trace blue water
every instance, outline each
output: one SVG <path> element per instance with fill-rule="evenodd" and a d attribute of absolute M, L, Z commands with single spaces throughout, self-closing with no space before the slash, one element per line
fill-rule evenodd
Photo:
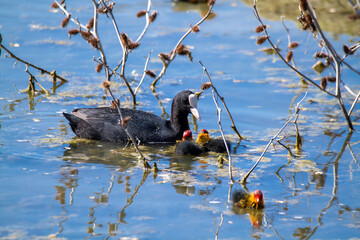
<path fill-rule="evenodd" d="M 51 71 L 55 70 L 69 81 L 49 96 L 40 95 L 33 98 L 20 91 L 28 86 L 28 77 L 24 65 L 4 56 L 4 49 L 0 58 L 0 190 L 0 239 L 31 239 L 46 238 L 79 239 L 85 238 L 106 239 L 132 238 L 145 239 L 213 239 L 218 231 L 218 239 L 248 239 L 252 238 L 283 239 L 343 239 L 356 238 L 360 235 L 359 150 L 358 118 L 360 113 L 357 106 L 352 116 L 356 130 L 349 140 L 346 123 L 335 101 L 312 87 L 303 89 L 296 75 L 274 56 L 258 51 L 253 30 L 258 24 L 252 13 L 252 9 L 239 1 L 217 1 L 214 10 L 216 16 L 200 25 L 201 31 L 186 38 L 183 43 L 192 47 L 193 63 L 185 56 L 177 56 L 156 87 L 166 113 L 170 112 L 170 99 L 182 89 L 200 90 L 201 84 L 205 82 L 199 60 L 206 66 L 218 91 L 223 95 L 240 132 L 246 139 L 236 146 L 236 137 L 230 127 L 231 123 L 223 108 L 222 123 L 226 134 L 233 142 L 234 179 L 239 180 L 250 169 L 268 142 L 290 115 L 292 99 L 298 95 L 296 102 L 308 91 L 308 96 L 303 103 L 298 123 L 303 142 L 302 151 L 294 158 L 289 157 L 287 150 L 278 144 L 271 146 L 263 161 L 249 178 L 246 186 L 250 191 L 261 189 L 265 197 L 265 211 L 250 211 L 234 212 L 228 202 L 228 192 L 242 187 L 237 183 L 231 186 L 226 165 L 219 167 L 216 154 L 199 157 L 175 157 L 173 146 L 140 146 L 150 163 L 157 162 L 160 172 L 144 171 L 134 149 L 120 144 L 81 140 L 75 137 L 62 114 L 79 107 L 100 106 L 110 104 L 101 84 L 104 80 L 104 72 L 97 74 L 94 70 L 96 64 L 91 59 L 101 56 L 77 35 L 68 40 L 67 30 L 76 26 L 72 23 L 65 29 L 59 28 L 63 15 L 49 10 L 50 2 L 36 1 L 23 1 L 0 3 L 0 32 L 3 38 L 3 44 L 19 57 Z M 178 4 L 163 0 L 151 3 L 160 14 L 141 42 L 141 46 L 130 54 L 126 67 L 127 76 L 134 80 L 136 86 L 140 78 L 132 75 L 133 71 L 141 75 L 148 52 L 154 50 L 148 67 L 158 73 L 162 67 L 157 58 L 158 52 L 170 52 L 185 31 L 202 17 L 200 9 L 206 12 L 206 5 Z M 136 11 L 146 8 L 147 1 L 138 0 L 125 3 L 116 2 L 114 12 L 121 32 L 126 32 L 134 41 L 142 30 L 145 20 L 135 18 Z M 308 34 L 299 30 L 294 22 L 286 21 L 294 39 L 303 47 L 295 50 L 296 65 L 315 80 L 321 77 L 310 68 L 315 63 L 310 54 L 319 48 Z M 122 53 L 110 20 L 101 15 L 99 32 L 109 64 L 113 67 L 120 61 Z M 214 137 L 219 136 L 216 112 L 210 90 L 202 94 L 198 106 L 202 119 L 197 129 L 207 128 Z M 152 79 L 146 78 L 137 97 L 138 108 L 161 115 L 162 111 L 149 86 Z M 93 13 L 91 1 L 69 1 L 66 8 L 85 25 Z M 287 38 L 280 21 L 266 20 L 273 39 L 281 39 L 281 48 L 285 51 Z M 344 42 L 357 42 L 359 37 L 325 32 L 340 53 Z M 295 153 L 295 131 L 292 122 L 282 134 L 286 145 Z M 128 106 L 131 101 L 126 89 L 118 78 L 114 83 L 114 92 Z M 345 68 L 341 77 L 355 90 L 359 88 L 359 76 Z M 52 88 L 52 79 L 31 68 L 29 70 L 46 89 Z M 359 69 L 359 52 L 347 60 L 354 68 Z M 350 96 L 344 92 L 346 107 L 352 103 Z M 8 47 L 16 42 L 20 47 Z"/>

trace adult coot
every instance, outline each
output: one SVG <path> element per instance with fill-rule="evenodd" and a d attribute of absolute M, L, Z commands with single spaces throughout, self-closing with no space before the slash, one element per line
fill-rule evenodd
<path fill-rule="evenodd" d="M 200 130 L 200 131 L 196 142 L 200 144 L 205 150 L 206 151 L 211 151 L 219 153 L 226 152 L 226 147 L 222 138 L 215 138 L 217 139 L 210 138 L 210 136 L 207 130 L 205 129 Z M 228 148 L 229 150 L 231 146 L 231 142 L 228 140 L 226 140 L 226 144 Z"/>
<path fill-rule="evenodd" d="M 175 153 L 181 155 L 200 155 L 204 153 L 205 152 L 203 148 L 198 144 L 194 142 L 192 137 L 192 133 L 190 130 L 186 130 L 185 132 L 184 130 L 182 141 L 177 144 L 175 149 Z"/>
<path fill-rule="evenodd" d="M 150 113 L 139 110 L 121 108 L 122 117 L 130 118 L 129 122 L 125 126 L 132 136 L 141 143 L 149 143 L 172 142 L 181 139 L 183 132 L 189 129 L 188 114 L 191 113 L 200 121 L 200 116 L 197 107 L 197 98 L 195 94 L 189 90 L 185 90 L 178 93 L 173 99 L 171 109 L 171 117 L 170 121 Z M 73 110 L 71 114 L 63 113 L 66 118 L 69 122 L 71 128 L 76 135 L 83 138 L 114 142 L 119 141 L 127 142 L 129 138 L 120 122 L 119 114 L 116 109 L 108 107 L 102 107 L 100 108 L 91 108 L 77 109 Z"/>
<path fill-rule="evenodd" d="M 250 194 L 242 190 L 239 190 L 234 192 L 232 196 L 232 200 L 233 206 L 240 208 L 247 208 L 262 209 L 265 207 L 263 193 L 259 190 L 257 190 Z"/>

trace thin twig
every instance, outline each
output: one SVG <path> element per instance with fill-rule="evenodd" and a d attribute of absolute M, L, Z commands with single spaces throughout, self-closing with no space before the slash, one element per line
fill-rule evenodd
<path fill-rule="evenodd" d="M 134 92 L 135 96 L 137 93 L 137 92 L 141 85 L 146 75 L 147 68 L 149 60 L 150 60 L 150 56 L 152 52 L 153 51 L 150 51 L 148 56 L 144 67 L 144 71 L 141 79 L 139 83 Z"/>
<path fill-rule="evenodd" d="M 211 4 L 210 4 L 208 12 L 206 13 L 204 17 L 186 32 L 180 39 L 173 49 L 169 59 L 168 61 L 161 60 L 163 61 L 163 67 L 161 71 L 154 81 L 152 82 L 151 87 L 153 89 L 154 89 L 156 84 L 161 77 L 165 74 L 166 70 L 175 57 L 176 55 L 176 50 L 178 47 L 182 42 L 193 30 L 193 28 L 198 26 L 208 18 L 208 17 L 212 12 L 213 7 L 215 3 L 215 1 Z"/>
<path fill-rule="evenodd" d="M 346 120 L 350 131 L 354 130 L 350 116 L 345 107 L 341 95 L 340 83 L 341 79 L 341 60 L 339 56 L 330 42 L 326 37 L 321 28 L 319 24 L 315 15 L 314 10 L 310 3 L 310 1 L 308 1 L 309 6 L 308 11 L 316 27 L 324 42 L 335 62 L 336 80 L 335 92 L 335 96 L 338 100 L 341 109 Z"/>
<path fill-rule="evenodd" d="M 137 143 L 134 138 L 130 133 L 128 130 L 126 125 L 124 126 L 122 126 L 134 145 L 136 149 L 136 150 L 140 155 L 143 161 L 144 165 L 145 168 L 147 169 L 151 168 L 147 162 L 147 161 L 144 155 L 143 155 L 138 147 Z M 120 107 L 118 102 L 113 95 L 111 90 L 109 86 L 106 87 L 106 88 L 109 92 L 113 101 L 115 104 L 120 117 L 120 125 L 123 121 L 123 118 Z"/>
<path fill-rule="evenodd" d="M 224 97 L 221 96 L 218 92 L 214 85 L 208 72 L 204 65 L 203 65 L 201 61 L 198 62 L 203 66 L 203 70 L 206 74 L 211 84 L 212 89 L 213 89 L 218 97 L 219 97 L 223 104 L 226 110 L 233 125 L 231 126 L 230 126 L 233 130 L 238 136 L 239 137 L 239 141 L 241 141 L 243 138 L 240 134 L 238 130 L 237 129 L 231 114 L 225 102 Z"/>
<path fill-rule="evenodd" d="M 3 45 L 0 43 L 1 48 L 5 50 L 10 56 L 11 57 L 24 64 L 40 71 L 42 72 L 40 73 L 45 73 L 52 76 L 52 77 L 56 79 L 57 78 L 64 82 L 65 82 L 69 81 L 65 79 L 58 75 L 57 75 L 55 71 L 52 72 L 48 71 L 47 70 L 30 63 L 20 58 L 15 55 Z"/>
<path fill-rule="evenodd" d="M 135 42 L 139 42 L 142 39 L 146 32 L 150 24 L 149 17 L 149 13 L 151 5 L 151 0 L 148 0 L 148 4 L 145 16 L 146 20 L 146 23 L 142 32 Z"/>
<path fill-rule="evenodd" d="M 55 0 L 54 1 L 66 16 L 68 17 L 70 14 L 60 3 Z M 70 17 L 70 20 L 76 24 L 77 25 L 80 23 L 77 21 L 78 20 L 72 17 Z M 86 29 L 86 26 L 82 25 L 80 25 L 82 29 L 83 28 Z M 90 31 L 91 34 L 94 34 L 92 33 L 94 32 Z"/>
<path fill-rule="evenodd" d="M 282 60 L 285 64 L 302 77 L 313 84 L 315 86 L 321 90 L 334 97 L 336 96 L 334 94 L 327 91 L 320 86 L 314 81 L 302 73 L 297 69 L 290 65 L 282 55 L 279 50 L 273 43 L 271 40 L 269 35 L 266 29 L 266 25 L 262 22 L 261 18 L 257 9 L 256 2 L 256 0 L 254 0 L 254 3 L 253 8 L 255 16 L 260 23 L 264 28 L 264 32 L 267 37 L 268 37 L 267 40 L 276 53 Z"/>
<path fill-rule="evenodd" d="M 353 110 L 360 96 L 360 90 L 359 92 L 355 98 L 350 109 L 348 113 L 349 117 L 350 117 Z"/>
<path fill-rule="evenodd" d="M 243 178 L 241 181 L 242 184 L 245 184 L 247 179 L 249 176 L 260 162 L 265 154 L 272 143 L 285 128 L 292 120 L 293 119 L 299 114 L 300 110 L 300 105 L 307 95 L 307 93 L 305 93 L 305 96 L 299 101 L 295 107 L 295 111 L 294 113 L 281 128 L 271 139 L 260 156 L 257 161 L 254 165 L 249 171 Z"/>
<path fill-rule="evenodd" d="M 94 20 L 93 31 L 93 35 L 99 40 L 98 43 L 99 51 L 101 55 L 104 66 L 108 66 L 107 65 L 107 62 L 104 50 L 101 43 L 100 39 L 98 35 L 97 29 L 98 17 L 98 5 L 96 1 L 94 0 L 92 0 L 94 7 Z M 107 67 L 105 67 L 106 80 L 109 81 L 110 81 L 109 70 Z"/>
<path fill-rule="evenodd" d="M 25 72 L 29 74 L 30 76 L 30 80 L 32 80 L 36 82 L 41 89 L 45 92 L 46 96 L 50 95 L 49 93 L 37 80 L 29 71 L 28 69 L 28 65 L 26 65 L 26 67 Z M 32 92 L 35 92 L 35 88 L 33 86 Z"/>
<path fill-rule="evenodd" d="M 121 71 L 121 77 L 123 80 L 128 89 L 130 94 L 132 95 L 133 103 L 133 107 L 135 107 L 136 103 L 136 97 L 130 85 L 125 76 L 125 64 L 127 56 L 128 51 L 126 46 L 123 45 L 118 27 L 116 21 L 112 12 L 112 9 L 108 8 L 104 0 L 101 0 L 101 3 L 104 5 L 112 20 L 113 25 L 116 32 L 116 34 L 118 38 L 118 40 L 123 50 L 122 66 Z"/>
<path fill-rule="evenodd" d="M 221 109 L 218 105 L 215 95 L 215 91 L 213 89 L 212 93 L 214 102 L 216 106 L 218 118 L 218 122 L 217 122 L 219 126 L 222 138 L 228 155 L 229 166 L 228 173 L 229 171 L 229 176 L 232 184 L 233 183 L 235 182 L 232 175 L 232 159 L 224 134 L 221 122 Z"/>

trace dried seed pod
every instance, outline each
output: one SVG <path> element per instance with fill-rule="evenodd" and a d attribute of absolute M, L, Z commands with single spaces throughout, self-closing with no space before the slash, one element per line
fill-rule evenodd
<path fill-rule="evenodd" d="M 128 45 L 129 39 L 126 33 L 121 33 L 120 38 L 121 42 L 124 47 L 127 47 Z"/>
<path fill-rule="evenodd" d="M 100 41 L 98 38 L 94 37 L 90 37 L 88 40 L 88 41 L 92 46 L 93 47 L 96 49 L 99 49 L 99 45 L 98 45 Z"/>
<path fill-rule="evenodd" d="M 72 35 L 75 35 L 79 33 L 81 31 L 77 29 L 72 29 L 68 31 L 69 39 L 70 39 Z"/>
<path fill-rule="evenodd" d="M 94 22 L 94 18 L 90 18 L 90 19 L 87 25 L 86 26 L 87 29 L 89 29 L 93 28 Z"/>
<path fill-rule="evenodd" d="M 102 69 L 103 67 L 103 63 L 99 63 L 96 67 L 95 70 L 98 74 Z"/>
<path fill-rule="evenodd" d="M 262 36 L 258 38 L 256 42 L 257 45 L 260 45 L 264 43 L 269 37 L 270 36 Z"/>
<path fill-rule="evenodd" d="M 190 61 L 193 62 L 193 58 L 190 50 L 188 50 L 187 55 Z"/>
<path fill-rule="evenodd" d="M 308 23 L 304 23 L 302 27 L 302 30 L 305 31 L 309 29 L 310 28 L 310 24 Z"/>
<path fill-rule="evenodd" d="M 163 60 L 169 61 L 170 60 L 170 56 L 166 53 L 160 53 L 158 54 L 159 58 L 161 58 Z"/>
<path fill-rule="evenodd" d="M 110 108 L 113 109 L 117 109 L 117 107 L 120 103 L 119 99 L 116 99 L 116 102 L 112 101 L 111 100 L 111 104 Z"/>
<path fill-rule="evenodd" d="M 321 88 L 324 90 L 325 90 L 327 86 L 327 82 L 326 78 L 322 78 L 320 84 Z"/>
<path fill-rule="evenodd" d="M 357 49 L 358 45 L 359 44 L 355 44 L 349 47 L 349 48 L 351 52 L 350 55 L 354 54 L 355 52 L 358 48 Z"/>
<path fill-rule="evenodd" d="M 348 19 L 354 21 L 358 19 L 359 17 L 360 19 L 360 15 L 358 13 L 354 12 L 355 13 L 352 13 L 348 15 Z"/>
<path fill-rule="evenodd" d="M 297 17 L 297 20 L 302 24 L 306 21 L 305 18 L 305 17 L 302 13 L 301 15 Z"/>
<path fill-rule="evenodd" d="M 260 25 L 256 27 L 254 31 L 256 32 L 254 33 L 260 33 L 264 31 L 266 28 L 267 30 L 267 26 L 265 25 Z"/>
<path fill-rule="evenodd" d="M 69 15 L 64 18 L 61 23 L 61 27 L 64 28 L 66 27 L 70 19 L 71 15 L 70 13 Z"/>
<path fill-rule="evenodd" d="M 308 13 L 306 13 L 305 16 L 305 20 L 307 24 L 308 24 L 312 31 L 316 31 L 316 27 L 310 14 Z"/>
<path fill-rule="evenodd" d="M 81 31 L 80 33 L 82 37 L 86 40 L 90 40 L 88 39 L 93 36 L 92 35 L 90 32 L 86 31 Z"/>
<path fill-rule="evenodd" d="M 107 13 L 108 11 L 113 9 L 113 6 L 116 4 L 113 2 L 108 5 L 106 6 L 108 7 L 102 7 L 97 9 L 97 12 L 103 14 Z"/>
<path fill-rule="evenodd" d="M 127 47 L 129 48 L 127 49 L 133 49 L 137 48 L 140 44 L 139 42 L 131 42 L 131 39 L 130 42 L 129 42 Z"/>
<path fill-rule="evenodd" d="M 297 42 L 291 42 L 288 47 L 289 49 L 293 49 L 298 47 L 299 45 L 299 43 Z"/>
<path fill-rule="evenodd" d="M 180 55 L 187 55 L 190 51 L 186 48 L 184 44 L 181 44 L 176 48 L 175 53 L 176 53 Z"/>
<path fill-rule="evenodd" d="M 307 0 L 300 0 L 299 3 L 299 7 L 300 11 L 304 12 L 305 11 L 308 9 L 308 5 Z"/>
<path fill-rule="evenodd" d="M 153 71 L 149 70 L 147 70 L 145 71 L 146 75 L 150 76 L 151 78 L 155 78 L 156 76 L 156 75 Z"/>
<path fill-rule="evenodd" d="M 102 84 L 103 88 L 106 89 L 110 88 L 110 82 L 108 81 L 104 81 Z"/>
<path fill-rule="evenodd" d="M 324 79 L 325 81 L 330 82 L 336 82 L 336 77 L 332 76 L 325 76 L 327 77 L 323 77 L 322 80 Z"/>
<path fill-rule="evenodd" d="M 210 88 L 211 86 L 212 88 L 212 84 L 210 82 L 206 82 L 202 84 L 200 88 L 202 90 L 206 90 Z"/>
<path fill-rule="evenodd" d="M 144 10 L 139 11 L 136 15 L 137 18 L 138 16 L 138 18 L 143 16 L 147 14 L 145 13 L 148 11 Z"/>
<path fill-rule="evenodd" d="M 97 11 L 98 13 L 103 14 L 107 13 L 107 8 L 105 7 L 100 7 L 102 8 L 98 8 Z"/>
<path fill-rule="evenodd" d="M 121 123 L 122 127 L 126 127 L 126 126 L 131 119 L 131 117 L 130 116 L 126 116 L 122 119 Z"/>
<path fill-rule="evenodd" d="M 315 58 L 324 58 L 322 59 L 327 58 L 328 58 L 328 54 L 327 54 L 323 52 L 314 52 L 316 53 L 312 56 Z"/>
<path fill-rule="evenodd" d="M 351 52 L 351 51 L 347 45 L 348 44 L 344 44 L 343 46 L 343 50 L 345 54 L 350 54 Z"/>
<path fill-rule="evenodd" d="M 155 11 L 151 13 L 148 19 L 150 23 L 154 22 L 157 16 L 157 11 Z"/>
<path fill-rule="evenodd" d="M 51 8 L 57 9 L 58 8 L 58 4 L 55 2 L 53 2 L 50 7 Z"/>
<path fill-rule="evenodd" d="M 197 25 L 196 25 L 191 28 L 192 30 L 192 32 L 197 33 L 200 31 L 200 27 Z"/>
<path fill-rule="evenodd" d="M 208 3 L 209 6 L 214 5 L 216 1 L 217 0 L 209 0 Z"/>
<path fill-rule="evenodd" d="M 292 60 L 293 56 L 293 51 L 291 50 L 287 53 L 286 57 L 286 61 L 289 62 Z"/>

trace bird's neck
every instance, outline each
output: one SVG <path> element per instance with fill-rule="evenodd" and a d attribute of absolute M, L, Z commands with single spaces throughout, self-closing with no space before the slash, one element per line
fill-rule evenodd
<path fill-rule="evenodd" d="M 171 121 L 172 125 L 176 132 L 182 136 L 183 132 L 190 129 L 189 127 L 188 118 L 187 120 L 188 113 L 181 112 L 177 112 L 177 113 L 172 112 L 171 117 Z"/>

